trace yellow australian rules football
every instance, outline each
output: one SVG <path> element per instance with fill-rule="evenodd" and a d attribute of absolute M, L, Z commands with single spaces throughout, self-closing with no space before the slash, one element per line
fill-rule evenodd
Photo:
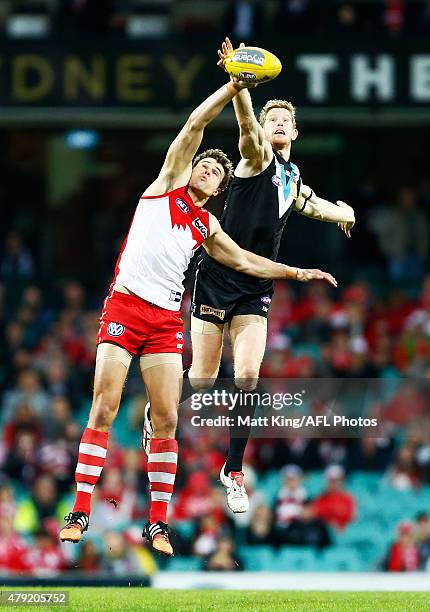
<path fill-rule="evenodd" d="M 282 65 L 279 59 L 272 53 L 262 48 L 245 46 L 237 49 L 233 51 L 226 57 L 224 65 L 226 70 L 230 75 L 247 82 L 260 83 L 269 81 L 277 77 L 282 69 Z"/>

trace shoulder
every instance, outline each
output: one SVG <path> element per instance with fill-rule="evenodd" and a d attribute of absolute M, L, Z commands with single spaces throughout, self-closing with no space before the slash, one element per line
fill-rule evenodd
<path fill-rule="evenodd" d="M 275 156 L 272 150 L 263 159 L 257 160 L 253 160 L 241 159 L 236 168 L 234 173 L 234 177 L 243 179 L 252 178 L 258 176 L 262 174 L 269 168 L 274 161 Z"/>
<path fill-rule="evenodd" d="M 210 233 L 209 236 L 210 237 L 219 232 L 222 231 L 221 228 L 220 224 L 217 218 L 211 213 L 207 211 L 204 211 L 207 215 Z"/>

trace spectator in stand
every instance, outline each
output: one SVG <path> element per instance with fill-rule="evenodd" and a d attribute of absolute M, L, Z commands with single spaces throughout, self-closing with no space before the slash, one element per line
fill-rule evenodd
<path fill-rule="evenodd" d="M 42 425 L 43 429 L 43 434 L 45 439 L 54 441 L 64 437 L 68 423 L 72 420 L 71 409 L 71 404 L 68 397 L 62 396 L 53 397 L 51 404 L 50 418 L 43 421 Z"/>
<path fill-rule="evenodd" d="M 125 485 L 123 481 L 122 472 L 119 467 L 113 467 L 105 471 L 99 492 L 93 500 L 92 523 L 92 528 L 97 530 L 103 531 L 109 526 L 119 529 L 127 527 L 132 521 L 136 515 L 137 509 L 137 492 L 135 488 Z"/>
<path fill-rule="evenodd" d="M 250 43 L 249 39 L 262 32 L 263 26 L 263 13 L 261 0 L 230 0 L 224 22 L 224 31 L 232 33 L 233 40 L 244 41 Z"/>
<path fill-rule="evenodd" d="M 11 449 L 16 448 L 17 439 L 19 432 L 29 432 L 33 433 L 38 442 L 41 438 L 42 432 L 42 423 L 36 412 L 27 402 L 24 401 L 18 405 L 12 419 L 5 424 L 4 429 L 4 440 L 7 448 Z"/>
<path fill-rule="evenodd" d="M 315 499 L 313 503 L 313 508 L 315 517 L 320 518 L 327 524 L 332 526 L 339 531 L 344 529 L 355 517 L 355 501 L 352 495 L 344 490 L 344 479 L 345 475 L 344 470 L 341 465 L 332 464 L 326 468 L 325 472 L 326 482 L 326 490 Z"/>
<path fill-rule="evenodd" d="M 221 534 L 221 524 L 212 514 L 201 518 L 196 536 L 194 541 L 192 550 L 194 555 L 201 557 L 206 557 L 214 552 L 217 547 L 217 542 Z"/>
<path fill-rule="evenodd" d="M 308 496 L 306 490 L 302 485 L 303 473 L 300 467 L 293 464 L 285 466 L 281 472 L 283 479 L 283 485 L 278 494 L 275 512 L 277 528 L 286 528 L 292 520 L 300 516 L 302 511 L 303 505 Z"/>
<path fill-rule="evenodd" d="M 286 529 L 280 530 L 276 528 L 276 543 L 283 544 L 313 547 L 317 549 L 323 549 L 331 544 L 331 539 L 328 527 L 323 520 L 316 516 L 314 507 L 311 500 L 306 500 L 303 504 L 301 510 L 300 515 L 293 519 Z"/>
<path fill-rule="evenodd" d="M 32 546 L 27 549 L 23 557 L 24 564 L 27 572 L 37 576 L 55 576 L 68 567 L 57 538 L 56 535 L 48 533 L 43 529 L 34 534 L 34 542 Z"/>
<path fill-rule="evenodd" d="M 418 547 L 419 555 L 419 567 L 421 570 L 430 571 L 430 523 L 429 514 L 426 512 L 420 512 L 416 517 L 416 523 L 415 540 Z"/>
<path fill-rule="evenodd" d="M 405 187 L 400 190 L 396 207 L 380 207 L 373 211 L 369 219 L 370 226 L 377 236 L 380 248 L 387 261 L 389 275 L 394 281 L 419 278 L 428 256 L 429 247 L 428 214 L 424 209 L 419 208 L 416 191 L 409 187 Z"/>
<path fill-rule="evenodd" d="M 222 537 L 219 541 L 215 550 L 207 559 L 205 563 L 205 568 L 209 571 L 237 571 L 242 569 L 242 564 L 240 560 L 236 555 L 234 543 L 232 539 L 228 537 Z"/>
<path fill-rule="evenodd" d="M 9 450 L 6 455 L 1 469 L 10 479 L 19 482 L 24 485 L 31 487 L 37 472 L 37 438 L 34 432 L 23 430 L 18 432 L 14 439 L 14 444 Z"/>
<path fill-rule="evenodd" d="M 386 479 L 392 487 L 401 490 L 410 490 L 419 486 L 420 484 L 419 472 L 415 456 L 415 449 L 410 445 L 406 444 L 399 449 L 394 463 L 388 470 L 386 474 Z"/>
<path fill-rule="evenodd" d="M 105 548 L 105 556 L 103 560 L 102 569 L 112 575 L 115 576 L 127 577 L 139 575 L 143 575 L 144 572 L 138 557 L 134 551 L 127 543 L 123 534 L 118 532 L 109 532 L 104 534 Z"/>
<path fill-rule="evenodd" d="M 32 491 L 32 496 L 25 499 L 18 504 L 17 513 L 15 520 L 15 526 L 18 531 L 34 533 L 55 525 L 65 512 L 62 512 L 58 500 L 58 494 L 56 484 L 54 478 L 49 475 L 38 476 L 34 483 Z"/>
<path fill-rule="evenodd" d="M 268 506 L 263 504 L 256 507 L 252 515 L 251 521 L 245 532 L 245 539 L 247 544 L 254 545 L 261 545 L 261 544 L 274 546 L 278 543 L 275 535 L 273 523 L 273 516 L 272 512 Z"/>
<path fill-rule="evenodd" d="M 18 373 L 17 378 L 16 387 L 5 393 L 3 407 L 5 420 L 11 420 L 13 417 L 19 404 L 26 403 L 32 408 L 39 417 L 43 418 L 47 416 L 49 411 L 49 397 L 43 389 L 41 383 L 40 377 L 37 371 L 31 368 L 28 368 Z"/>
<path fill-rule="evenodd" d="M 0 262 L 0 277 L 4 279 L 10 279 L 27 278 L 32 276 L 34 272 L 34 262 L 29 250 L 25 246 L 22 236 L 17 232 L 12 231 L 7 235 L 5 243 L 5 251 L 2 259 Z"/>
<path fill-rule="evenodd" d="M 16 513 L 16 504 L 12 488 L 8 484 L 4 484 L 0 486 L 0 516 L 5 516 L 9 518 L 13 519 Z"/>
<path fill-rule="evenodd" d="M 101 570 L 102 558 L 98 551 L 94 541 L 90 540 L 86 540 L 81 544 L 80 548 L 78 560 L 74 566 L 76 569 L 84 572 L 88 574 L 95 573 Z"/>
<path fill-rule="evenodd" d="M 24 571 L 26 568 L 24 556 L 27 551 L 27 545 L 21 536 L 15 532 L 13 525 L 13 517 L 6 514 L 0 513 L 0 573 L 3 574 L 15 573 Z"/>
<path fill-rule="evenodd" d="M 399 524 L 398 529 L 397 539 L 391 546 L 388 553 L 386 564 L 386 568 L 388 572 L 416 571 L 419 567 L 419 551 L 417 546 L 414 542 L 414 525 L 409 521 L 404 521 Z"/>

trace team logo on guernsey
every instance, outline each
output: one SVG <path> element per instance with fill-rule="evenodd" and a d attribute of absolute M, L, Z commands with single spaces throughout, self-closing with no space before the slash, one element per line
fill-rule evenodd
<path fill-rule="evenodd" d="M 208 230 L 207 228 L 198 217 L 192 221 L 192 225 L 201 233 L 205 240 L 208 236 Z"/>
<path fill-rule="evenodd" d="M 282 179 L 276 174 L 272 176 L 272 183 L 278 188 L 282 186 Z"/>
<path fill-rule="evenodd" d="M 269 305 L 271 302 L 271 297 L 269 296 L 264 296 L 262 297 L 261 298 L 261 302 L 262 302 L 267 305 Z"/>
<path fill-rule="evenodd" d="M 107 329 L 107 333 L 112 336 L 115 337 L 121 336 L 124 333 L 125 329 L 123 325 L 118 323 L 112 322 L 108 325 Z"/>
<path fill-rule="evenodd" d="M 178 197 L 177 199 L 176 197 L 176 204 L 184 213 L 188 213 L 190 212 L 190 208 L 186 202 L 182 199 Z"/>

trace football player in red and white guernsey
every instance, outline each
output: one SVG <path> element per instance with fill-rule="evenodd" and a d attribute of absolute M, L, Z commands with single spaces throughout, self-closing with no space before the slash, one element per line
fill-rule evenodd
<path fill-rule="evenodd" d="M 220 150 L 208 150 L 194 159 L 206 127 L 246 84 L 236 80 L 221 87 L 194 110 L 170 147 L 159 175 L 143 194 L 138 204 L 127 236 L 118 259 L 112 284 L 101 313 L 95 372 L 93 401 L 87 426 L 81 440 L 75 476 L 77 490 L 75 503 L 59 536 L 62 541 L 78 542 L 88 527 L 91 507 L 91 495 L 101 474 L 107 453 L 109 431 L 118 411 L 122 392 L 132 357 L 137 356 L 150 401 L 153 432 L 149 450 L 148 467 L 151 495 L 149 518 L 143 533 L 154 549 L 167 555 L 173 555 L 167 524 L 167 510 L 172 495 L 177 465 L 178 445 L 175 436 L 182 372 L 183 324 L 180 313 L 184 274 L 195 251 L 202 244 L 211 256 L 222 263 L 242 272 L 262 278 L 310 280 L 323 279 L 336 286 L 336 281 L 332 276 L 319 270 L 302 270 L 274 262 L 243 250 L 224 233 L 215 217 L 203 208 L 209 198 L 224 189 L 232 176 L 232 164 Z"/>

